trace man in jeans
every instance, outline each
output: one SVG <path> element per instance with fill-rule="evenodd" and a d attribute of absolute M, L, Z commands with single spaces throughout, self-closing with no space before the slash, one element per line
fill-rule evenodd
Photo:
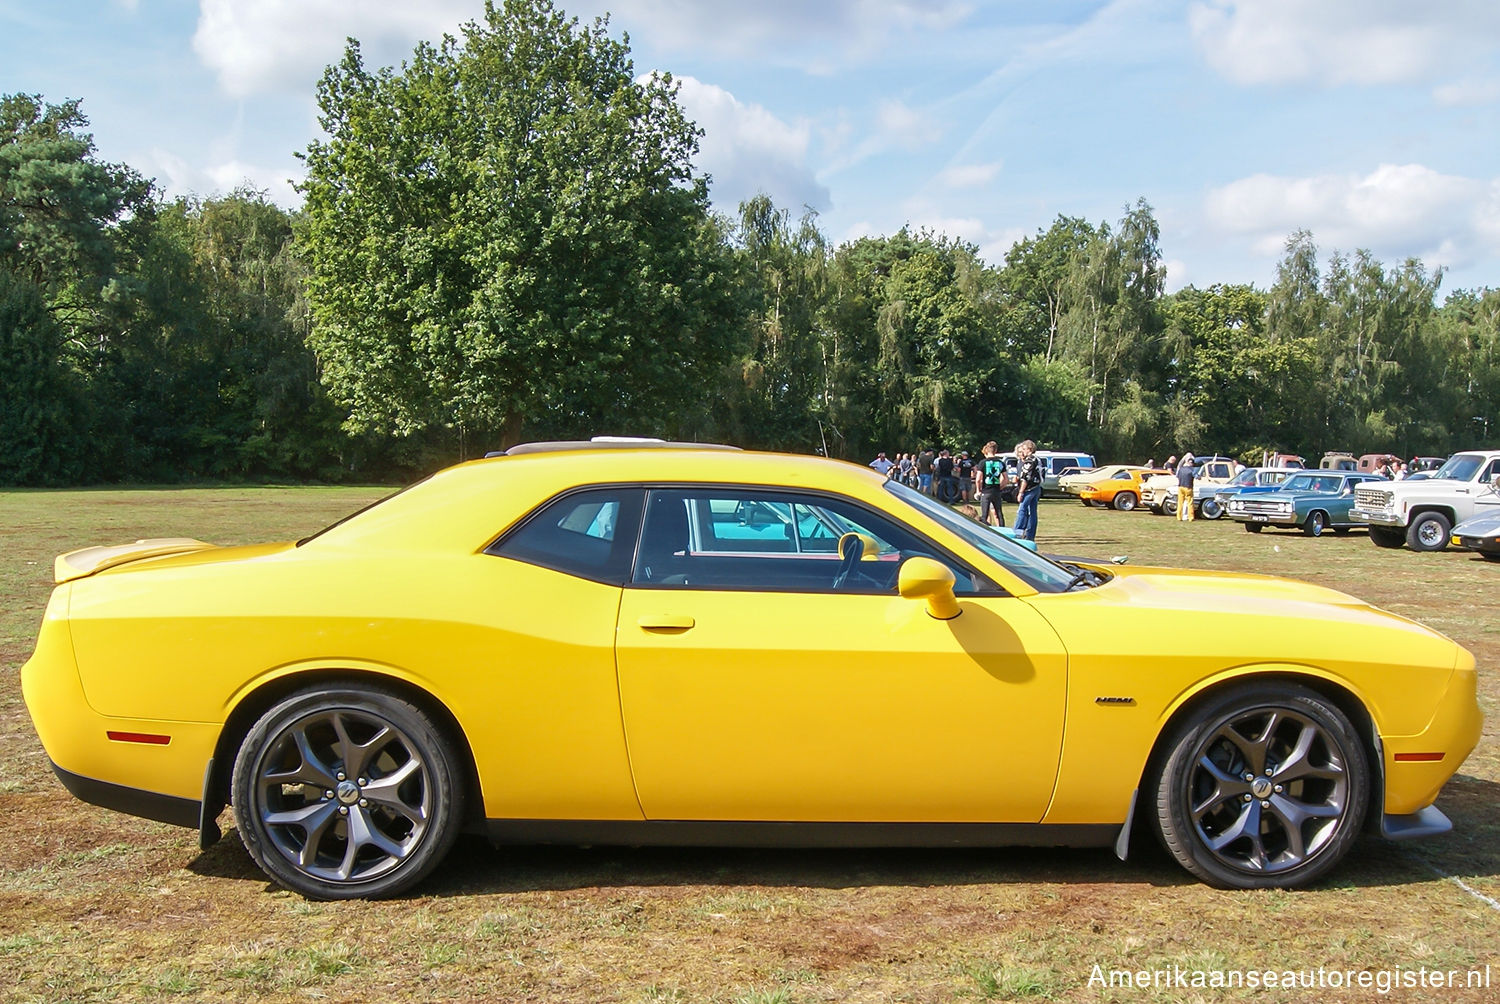
<path fill-rule="evenodd" d="M 1193 521 L 1195 517 L 1194 508 L 1194 490 L 1193 486 L 1196 472 L 1193 455 L 1189 452 L 1184 454 L 1177 466 L 1176 475 L 1178 484 L 1177 499 L 1178 517 L 1179 521 Z"/>
<path fill-rule="evenodd" d="M 980 521 L 988 524 L 990 512 L 993 511 L 997 521 L 995 525 L 1006 526 L 1001 500 L 1002 491 L 1008 487 L 1009 479 L 1004 460 L 998 456 L 997 444 L 993 441 L 988 441 L 982 449 L 982 459 L 976 473 L 976 479 L 979 483 Z"/>
<path fill-rule="evenodd" d="M 1035 456 L 1035 445 L 1033 441 L 1027 440 L 1017 445 L 1015 452 L 1018 464 L 1018 504 L 1014 530 L 1017 536 L 1029 540 L 1035 540 L 1037 525 L 1037 504 L 1043 489 L 1043 475 L 1040 462 Z"/>

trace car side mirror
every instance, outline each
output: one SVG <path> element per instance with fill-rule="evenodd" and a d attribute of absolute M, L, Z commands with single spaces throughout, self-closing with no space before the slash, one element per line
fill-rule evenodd
<path fill-rule="evenodd" d="M 955 575 L 951 569 L 934 559 L 917 556 L 908 559 L 901 565 L 898 580 L 898 591 L 903 598 L 926 601 L 929 615 L 938 620 L 951 620 L 963 613 L 954 594 Z"/>

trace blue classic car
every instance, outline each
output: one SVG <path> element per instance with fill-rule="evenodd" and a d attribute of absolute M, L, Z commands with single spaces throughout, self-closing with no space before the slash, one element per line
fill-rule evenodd
<path fill-rule="evenodd" d="M 1361 525 L 1351 517 L 1355 484 L 1382 478 L 1368 473 L 1320 470 L 1300 472 L 1286 479 L 1276 490 L 1255 494 L 1240 493 L 1228 500 L 1228 515 L 1243 524 L 1248 532 L 1258 532 L 1265 526 L 1299 527 L 1310 536 L 1320 536 L 1326 528 L 1343 534 L 1350 526 Z"/>
<path fill-rule="evenodd" d="M 1228 484 L 1217 486 L 1213 491 L 1213 497 L 1221 512 L 1227 512 L 1229 503 L 1232 498 L 1245 495 L 1253 495 L 1278 490 L 1286 479 L 1294 475 L 1305 473 L 1304 468 L 1272 467 L 1250 467 L 1240 472 Z"/>

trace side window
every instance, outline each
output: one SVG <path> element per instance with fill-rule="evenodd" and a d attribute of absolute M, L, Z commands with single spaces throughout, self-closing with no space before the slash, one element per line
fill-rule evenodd
<path fill-rule="evenodd" d="M 918 554 L 932 557 L 954 568 L 957 593 L 974 593 L 979 587 L 978 577 L 906 529 L 876 513 L 846 500 L 767 489 L 703 488 L 650 490 L 631 583 L 644 587 L 767 591 L 895 593 L 899 565 L 905 558 Z M 852 532 L 865 540 L 865 554 L 861 560 L 847 560 L 839 553 L 839 540 Z"/>
<path fill-rule="evenodd" d="M 628 580 L 639 524 L 644 492 L 641 488 L 613 487 L 573 492 L 550 501 L 486 549 L 485 553 L 538 565 L 596 581 L 622 585 Z"/>
<path fill-rule="evenodd" d="M 1500 459 L 1496 459 L 1491 461 L 1484 473 L 1481 477 L 1480 481 L 1487 484 L 1491 482 L 1496 476 L 1500 476 Z"/>

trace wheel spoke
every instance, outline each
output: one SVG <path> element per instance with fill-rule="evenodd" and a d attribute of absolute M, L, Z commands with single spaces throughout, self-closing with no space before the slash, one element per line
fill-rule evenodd
<path fill-rule="evenodd" d="M 397 734 L 387 725 L 382 725 L 370 739 L 362 743 L 356 741 L 349 735 L 342 715 L 335 715 L 333 719 L 334 728 L 338 735 L 346 773 L 352 778 L 364 775 L 375 756 Z"/>
<path fill-rule="evenodd" d="M 326 789 L 335 785 L 334 769 L 329 766 L 315 753 L 304 727 L 295 730 L 291 735 L 301 761 L 296 767 L 286 771 L 268 771 L 263 776 L 263 785 L 268 787 L 285 784 L 311 784 Z"/>
<path fill-rule="evenodd" d="M 1220 856 L 1228 856 L 1223 853 L 1231 845 L 1241 840 L 1248 840 L 1252 846 L 1252 853 L 1245 857 L 1236 856 L 1234 860 L 1241 866 L 1255 870 L 1264 870 L 1266 857 L 1260 835 L 1261 813 L 1259 802 L 1252 801 L 1244 804 L 1236 821 L 1220 833 L 1208 840 L 1209 849 Z"/>
<path fill-rule="evenodd" d="M 1304 725 L 1293 750 L 1278 765 L 1273 776 L 1276 781 L 1284 783 L 1310 777 L 1326 779 L 1337 779 L 1343 776 L 1343 769 L 1337 763 L 1326 767 L 1314 765 L 1309 758 L 1312 747 L 1319 735 L 1318 730 L 1309 725 Z"/>
<path fill-rule="evenodd" d="M 422 768 L 422 763 L 414 758 L 409 760 L 388 776 L 373 780 L 363 788 L 362 794 L 371 802 L 396 812 L 414 822 L 425 822 L 427 815 L 425 807 L 421 804 L 413 805 L 404 800 L 399 793 L 400 787 L 414 774 L 418 773 Z"/>

